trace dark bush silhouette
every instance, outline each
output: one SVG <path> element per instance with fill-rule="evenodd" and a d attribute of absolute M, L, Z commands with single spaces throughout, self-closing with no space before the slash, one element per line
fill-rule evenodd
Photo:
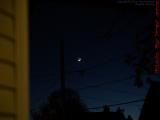
<path fill-rule="evenodd" d="M 86 105 L 82 103 L 78 93 L 71 89 L 66 89 L 65 92 L 65 99 L 63 102 L 62 97 L 62 92 L 59 90 L 53 92 L 48 98 L 48 99 L 47 103 L 42 105 L 38 112 L 36 112 L 32 113 L 33 120 L 63 120 L 64 115 L 61 114 L 65 114 L 65 119 L 71 119 L 75 116 L 72 116 L 81 113 L 86 112 L 88 111 Z"/>
<path fill-rule="evenodd" d="M 133 118 L 129 115 L 127 119 L 128 120 L 133 120 Z"/>
<path fill-rule="evenodd" d="M 106 105 L 103 106 L 103 111 L 101 112 L 110 113 L 110 108 Z"/>

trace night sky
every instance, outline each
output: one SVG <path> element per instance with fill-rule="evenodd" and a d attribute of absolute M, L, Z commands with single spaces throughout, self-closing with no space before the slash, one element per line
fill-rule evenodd
<path fill-rule="evenodd" d="M 144 98 L 148 90 L 148 86 L 146 83 L 143 88 L 138 88 L 133 85 L 133 78 L 129 78 L 133 75 L 133 70 L 124 63 L 124 59 L 127 53 L 133 50 L 137 32 L 140 33 L 153 21 L 153 11 L 149 11 L 147 10 L 142 12 L 132 9 L 126 10 L 113 7 L 85 7 L 78 4 L 73 4 L 49 2 L 39 2 L 34 9 L 33 13 L 30 16 L 30 77 L 31 109 L 36 110 L 40 104 L 44 102 L 49 94 L 60 87 L 59 74 L 59 40 L 64 38 L 65 52 L 65 74 L 66 86 L 74 89 L 79 92 L 82 100 L 89 108 L 100 106 L 105 104 L 110 105 Z M 130 114 L 137 120 L 142 106 L 143 102 L 136 103 L 111 107 L 111 110 L 115 110 L 117 107 L 121 107 L 125 109 L 125 113 L 126 115 Z M 82 59 L 81 62 L 77 61 L 78 57 Z M 145 33 L 141 35 L 142 39 L 146 35 Z M 103 109 L 90 110 L 93 111 L 99 111 Z M 86 71 L 79 72 L 79 70 L 84 70 Z M 96 85 L 98 86 L 91 86 Z"/>

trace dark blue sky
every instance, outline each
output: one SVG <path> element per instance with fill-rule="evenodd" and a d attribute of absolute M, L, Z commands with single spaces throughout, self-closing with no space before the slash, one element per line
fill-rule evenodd
<path fill-rule="evenodd" d="M 130 51 L 132 51 L 136 33 L 140 33 L 142 31 L 153 21 L 153 13 L 150 11 L 141 12 L 133 9 L 125 10 L 110 7 L 106 8 L 83 7 L 76 4 L 59 4 L 48 2 L 44 2 L 37 5 L 30 19 L 30 63 L 31 105 L 31 109 L 36 109 L 38 105 L 45 101 L 49 94 L 60 86 L 59 81 L 59 46 L 58 48 L 59 39 L 64 38 L 65 44 L 65 57 L 66 85 L 76 90 L 80 93 L 81 98 L 88 107 L 94 107 L 106 104 L 113 104 L 144 98 L 148 89 L 147 84 L 142 88 L 136 88 L 133 84 L 133 79 L 128 79 L 133 73 L 132 69 L 127 66 L 124 62 L 125 55 Z M 120 106 L 125 109 L 126 115 L 130 114 L 137 120 L 142 104 L 142 103 L 136 103 Z M 82 75 L 77 72 L 72 72 L 86 68 L 91 68 Z M 104 81 L 109 83 L 96 87 L 85 88 L 85 86 L 97 84 L 103 84 Z M 76 62 L 77 57 L 82 57 L 82 62 Z M 112 108 L 114 111 L 118 106 Z M 142 34 L 142 38 L 146 35 Z M 119 80 L 123 82 L 115 82 Z"/>

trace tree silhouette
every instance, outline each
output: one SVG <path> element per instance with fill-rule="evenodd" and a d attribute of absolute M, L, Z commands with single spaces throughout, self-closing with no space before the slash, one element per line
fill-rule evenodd
<path fill-rule="evenodd" d="M 133 119 L 129 114 L 128 117 L 126 120 L 133 120 Z"/>
<path fill-rule="evenodd" d="M 117 120 L 125 120 L 124 110 L 119 107 L 118 106 L 116 113 Z"/>
<path fill-rule="evenodd" d="M 129 115 L 127 119 L 124 114 L 124 109 L 121 109 L 119 106 L 115 112 L 114 112 L 110 110 L 109 106 L 105 105 L 103 107 L 102 114 L 101 115 L 103 116 L 99 116 L 99 118 L 103 118 L 103 120 L 133 120 L 131 116 Z"/>
<path fill-rule="evenodd" d="M 154 28 L 154 18 L 152 22 L 148 27 L 147 26 L 143 32 L 136 35 L 136 40 L 134 42 L 134 47 L 133 45 L 134 50 L 126 55 L 125 59 L 125 63 L 131 67 L 134 71 L 135 76 L 134 85 L 138 87 L 142 87 L 143 86 L 143 82 L 142 77 L 144 75 L 152 75 L 154 72 L 154 61 L 155 51 L 154 47 L 155 45 Z M 143 36 L 145 32 L 146 33 L 148 34 L 146 36 L 142 38 L 142 34 Z"/>
<path fill-rule="evenodd" d="M 32 113 L 33 120 L 62 120 L 63 118 L 62 119 L 63 115 L 62 117 L 63 108 L 65 111 L 65 115 L 68 115 L 65 117 L 72 117 L 72 115 L 80 113 L 86 112 L 88 111 L 86 105 L 82 103 L 78 93 L 73 90 L 68 88 L 68 89 L 65 90 L 65 98 L 64 107 L 62 103 L 63 102 L 61 95 L 62 95 L 61 92 L 62 94 L 61 90 L 54 91 L 48 98 L 48 99 L 47 103 L 43 104 L 39 110 L 40 111 Z"/>
<path fill-rule="evenodd" d="M 101 112 L 109 113 L 110 112 L 110 108 L 106 105 L 103 106 L 103 111 Z"/>

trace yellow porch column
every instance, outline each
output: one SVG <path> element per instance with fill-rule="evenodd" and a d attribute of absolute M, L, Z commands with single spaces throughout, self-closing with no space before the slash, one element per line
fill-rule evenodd
<path fill-rule="evenodd" d="M 28 20 L 28 7 L 27 0 L 0 0 L 0 120 L 29 120 L 29 97 L 28 92 L 29 94 L 28 81 L 29 76 L 28 73 Z"/>

